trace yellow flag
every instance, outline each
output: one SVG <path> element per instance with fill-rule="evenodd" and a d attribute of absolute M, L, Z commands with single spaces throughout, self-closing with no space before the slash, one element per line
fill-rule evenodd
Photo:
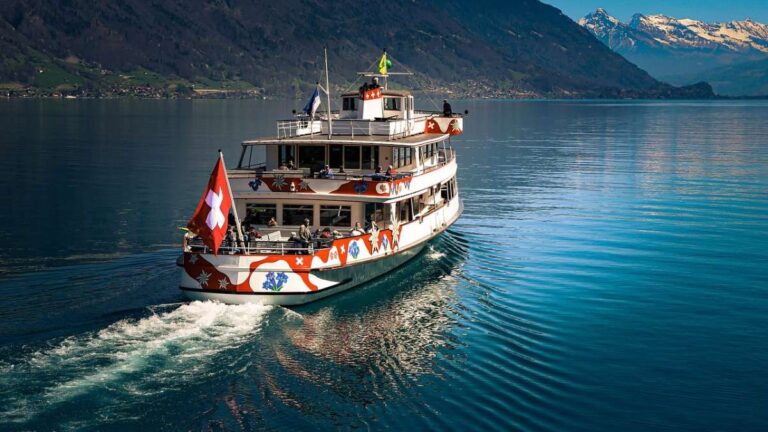
<path fill-rule="evenodd" d="M 387 73 L 387 58 L 386 51 L 385 51 L 380 60 L 378 64 L 378 69 L 380 74 L 386 75 Z"/>

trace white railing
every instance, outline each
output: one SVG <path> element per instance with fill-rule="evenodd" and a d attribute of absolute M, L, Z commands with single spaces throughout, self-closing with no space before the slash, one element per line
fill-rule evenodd
<path fill-rule="evenodd" d="M 281 120 L 277 122 L 277 138 L 286 138 L 305 135 L 308 135 L 322 132 L 322 120 L 297 119 L 299 120 Z"/>

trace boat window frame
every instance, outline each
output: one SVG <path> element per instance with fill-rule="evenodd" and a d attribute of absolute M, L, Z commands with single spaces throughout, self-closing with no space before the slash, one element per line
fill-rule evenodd
<path fill-rule="evenodd" d="M 319 224 L 318 226 L 328 227 L 347 228 L 352 228 L 352 206 L 343 204 L 321 204 L 318 210 Z M 338 215 L 343 212 L 347 213 L 347 217 L 349 222 L 347 225 L 341 225 L 330 223 L 325 222 L 323 212 L 325 211 L 336 211 Z"/>
<path fill-rule="evenodd" d="M 315 207 L 314 203 L 303 203 L 286 203 L 282 204 L 280 214 L 281 212 L 281 225 L 288 226 L 300 226 L 305 218 L 308 218 L 310 221 L 310 226 L 315 226 Z M 292 207 L 308 207 L 311 214 L 309 217 L 305 215 L 300 217 L 299 223 L 295 224 L 290 223 L 286 222 L 286 217 L 285 219 L 287 209 Z M 295 218 L 292 218 L 292 221 L 295 221 Z"/>

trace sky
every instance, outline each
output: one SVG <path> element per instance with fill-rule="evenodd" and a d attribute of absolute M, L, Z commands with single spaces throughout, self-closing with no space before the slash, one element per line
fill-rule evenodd
<path fill-rule="evenodd" d="M 600 7 L 604 8 L 612 15 L 627 23 L 634 13 L 641 13 L 646 15 L 657 14 L 662 14 L 680 18 L 690 18 L 705 21 L 727 21 L 751 18 L 756 21 L 768 23 L 768 0 L 541 0 L 560 9 L 563 13 L 576 20 Z"/>

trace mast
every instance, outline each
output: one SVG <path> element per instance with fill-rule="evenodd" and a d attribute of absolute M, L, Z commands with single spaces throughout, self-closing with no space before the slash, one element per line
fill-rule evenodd
<path fill-rule="evenodd" d="M 328 136 L 330 140 L 332 136 L 332 129 L 331 106 L 331 100 L 330 91 L 328 70 L 328 66 L 327 47 L 324 47 L 325 66 L 326 82 L 326 87 L 325 91 L 327 96 L 327 105 L 328 127 Z"/>
<path fill-rule="evenodd" d="M 222 166 L 224 169 L 225 176 L 227 183 L 231 200 L 231 207 L 234 214 L 236 228 L 236 232 L 238 243 L 240 247 L 244 247 L 244 239 L 241 225 L 239 217 L 237 211 L 235 201 L 230 182 L 226 168 L 225 163 L 221 149 L 219 149 L 219 155 Z"/>

